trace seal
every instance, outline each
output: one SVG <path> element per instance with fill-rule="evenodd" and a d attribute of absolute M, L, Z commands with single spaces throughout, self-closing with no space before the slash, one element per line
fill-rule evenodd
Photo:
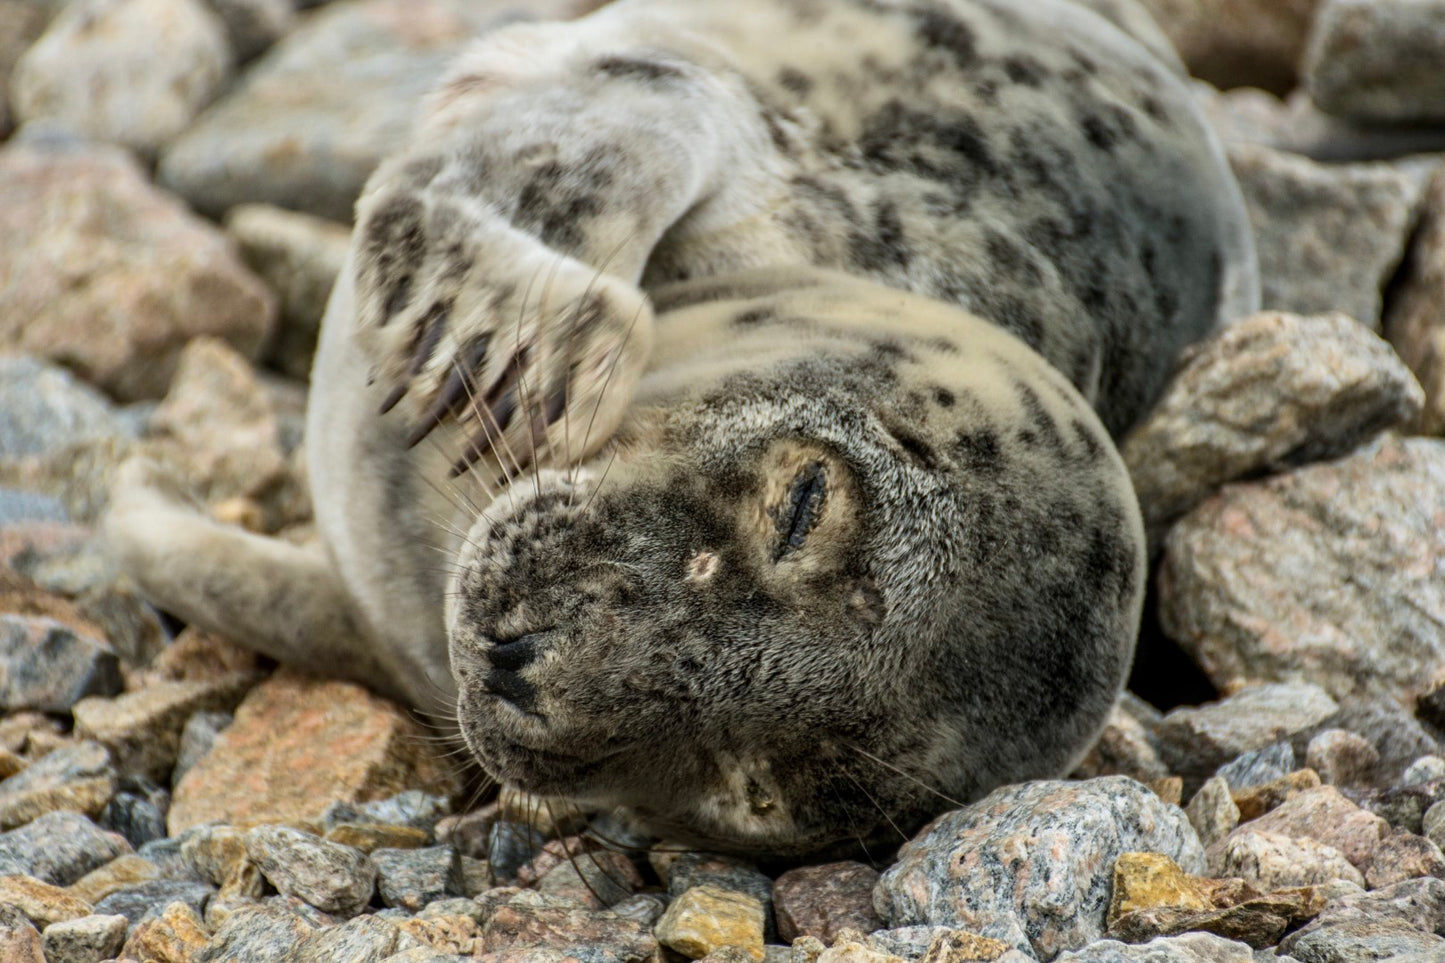
<path fill-rule="evenodd" d="M 128 463 L 117 478 L 107 529 L 124 564 L 162 607 L 285 661 L 356 680 L 452 720 L 483 768 L 500 781 L 595 807 L 624 806 L 654 833 L 712 849 L 790 857 L 890 838 L 1002 783 L 1065 773 L 1094 739 L 1130 668 L 1141 604 L 1145 545 L 1131 484 L 1113 444 L 1159 393 L 1182 347 L 1258 303 L 1253 247 L 1240 195 L 1161 38 L 1132 3 L 1100 0 L 1097 12 L 1063 0 L 744 0 L 728 4 L 619 0 L 574 23 L 512 25 L 481 38 L 431 96 L 412 146 L 378 168 L 359 204 L 352 248 L 325 317 L 309 401 L 307 451 L 320 545 L 303 548 L 225 528 L 182 508 L 143 464 Z"/>

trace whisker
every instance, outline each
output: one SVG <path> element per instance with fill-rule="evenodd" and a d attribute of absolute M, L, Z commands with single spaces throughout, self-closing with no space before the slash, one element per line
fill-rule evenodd
<path fill-rule="evenodd" d="M 844 742 L 842 745 L 856 752 L 861 756 L 910 781 L 931 794 L 957 808 L 963 808 L 966 804 L 947 795 L 918 778 L 893 764 L 889 763 L 853 744 Z"/>
<path fill-rule="evenodd" d="M 877 801 L 857 779 L 844 769 L 843 774 L 868 800 L 899 836 L 901 841 L 906 843 L 910 837 L 899 828 L 890 815 Z"/>

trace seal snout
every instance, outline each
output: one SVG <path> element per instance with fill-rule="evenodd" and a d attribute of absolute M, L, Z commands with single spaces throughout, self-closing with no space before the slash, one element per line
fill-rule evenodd
<path fill-rule="evenodd" d="M 508 702 L 523 712 L 534 713 L 537 701 L 536 687 L 522 676 L 522 671 L 537 661 L 548 645 L 550 628 L 506 638 L 494 639 L 491 646 L 482 655 L 490 667 L 483 678 L 483 690 L 488 694 Z"/>

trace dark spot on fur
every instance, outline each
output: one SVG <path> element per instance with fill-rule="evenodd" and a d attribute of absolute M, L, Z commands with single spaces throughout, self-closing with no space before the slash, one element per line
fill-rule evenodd
<path fill-rule="evenodd" d="M 1028 285 L 1038 285 L 1042 280 L 1042 274 L 1031 253 L 1012 239 L 997 231 L 991 229 L 986 232 L 986 252 L 995 269 L 1001 274 L 1016 282 Z"/>
<path fill-rule="evenodd" d="M 1031 426 L 1032 430 L 1025 429 L 1026 432 L 1058 453 L 1064 451 L 1064 444 L 1057 425 L 1033 387 L 1021 381 L 1015 381 L 1014 388 Z M 1020 438 L 1026 433 L 1021 431 Z"/>
<path fill-rule="evenodd" d="M 680 79 L 686 75 L 678 68 L 668 64 L 642 58 L 615 56 L 609 56 L 598 60 L 594 65 L 594 70 L 603 75 L 616 78 L 655 83 Z"/>
<path fill-rule="evenodd" d="M 966 470 L 983 473 L 996 473 L 1002 469 L 1002 457 L 1001 448 L 997 434 L 991 429 L 986 428 L 973 431 L 961 431 L 956 435 L 954 448 L 958 452 L 960 462 Z"/>
<path fill-rule="evenodd" d="M 736 326 L 745 327 L 758 325 L 776 319 L 777 315 L 776 309 L 772 307 L 749 308 L 734 317 L 733 322 Z"/>
<path fill-rule="evenodd" d="M 1077 441 L 1083 451 L 1085 459 L 1089 462 L 1097 462 L 1104 454 L 1104 449 L 1094 432 L 1079 419 L 1072 419 L 1071 426 Z"/>
<path fill-rule="evenodd" d="M 1049 71 L 1036 59 L 1027 55 L 1018 55 L 1006 58 L 1003 62 L 1004 70 L 1010 81 L 1014 83 L 1029 87 L 1039 87 Z"/>
<path fill-rule="evenodd" d="M 849 242 L 850 256 L 855 266 L 868 271 L 882 271 L 892 268 L 906 268 L 911 258 L 904 232 L 903 224 L 895 203 L 891 200 L 879 200 L 873 206 L 873 230 L 850 231 Z"/>
<path fill-rule="evenodd" d="M 977 58 L 977 42 L 973 30 L 960 19 L 937 7 L 927 6 L 914 10 L 916 34 L 926 46 L 947 52 L 959 68 L 966 69 L 972 66 Z"/>
<path fill-rule="evenodd" d="M 806 97 L 811 91 L 814 84 L 813 80 L 802 72 L 790 67 L 784 67 L 779 71 L 777 79 L 780 86 L 800 97 Z"/>
<path fill-rule="evenodd" d="M 1088 114 L 1082 120 L 1081 125 L 1086 138 L 1093 146 L 1107 153 L 1112 152 L 1118 142 L 1118 136 L 1098 115 Z"/>
<path fill-rule="evenodd" d="M 943 408 L 950 408 L 954 406 L 956 400 L 954 394 L 946 388 L 939 387 L 935 389 L 934 396 L 936 403 Z"/>

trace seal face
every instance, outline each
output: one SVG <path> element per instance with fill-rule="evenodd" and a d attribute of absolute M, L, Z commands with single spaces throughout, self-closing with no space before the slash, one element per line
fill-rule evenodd
<path fill-rule="evenodd" d="M 411 147 L 379 168 L 359 203 L 353 247 L 323 322 L 308 416 L 308 464 L 325 558 L 215 529 L 139 495 L 118 498 L 110 530 L 150 595 L 186 618 L 248 637 L 270 654 L 355 678 L 429 709 L 442 691 L 476 759 L 500 781 L 598 806 L 625 805 L 657 832 L 710 849 L 795 855 L 887 840 L 1004 782 L 1064 773 L 1094 738 L 1128 671 L 1142 598 L 1144 540 L 1131 487 L 1112 443 L 1159 392 L 1179 348 L 1258 303 L 1252 244 L 1238 188 L 1148 19 L 1129 1 L 1001 0 L 618 0 L 579 22 L 513 25 L 481 38 L 432 97 Z M 184 546 L 187 565 L 166 564 L 166 547 Z"/>

